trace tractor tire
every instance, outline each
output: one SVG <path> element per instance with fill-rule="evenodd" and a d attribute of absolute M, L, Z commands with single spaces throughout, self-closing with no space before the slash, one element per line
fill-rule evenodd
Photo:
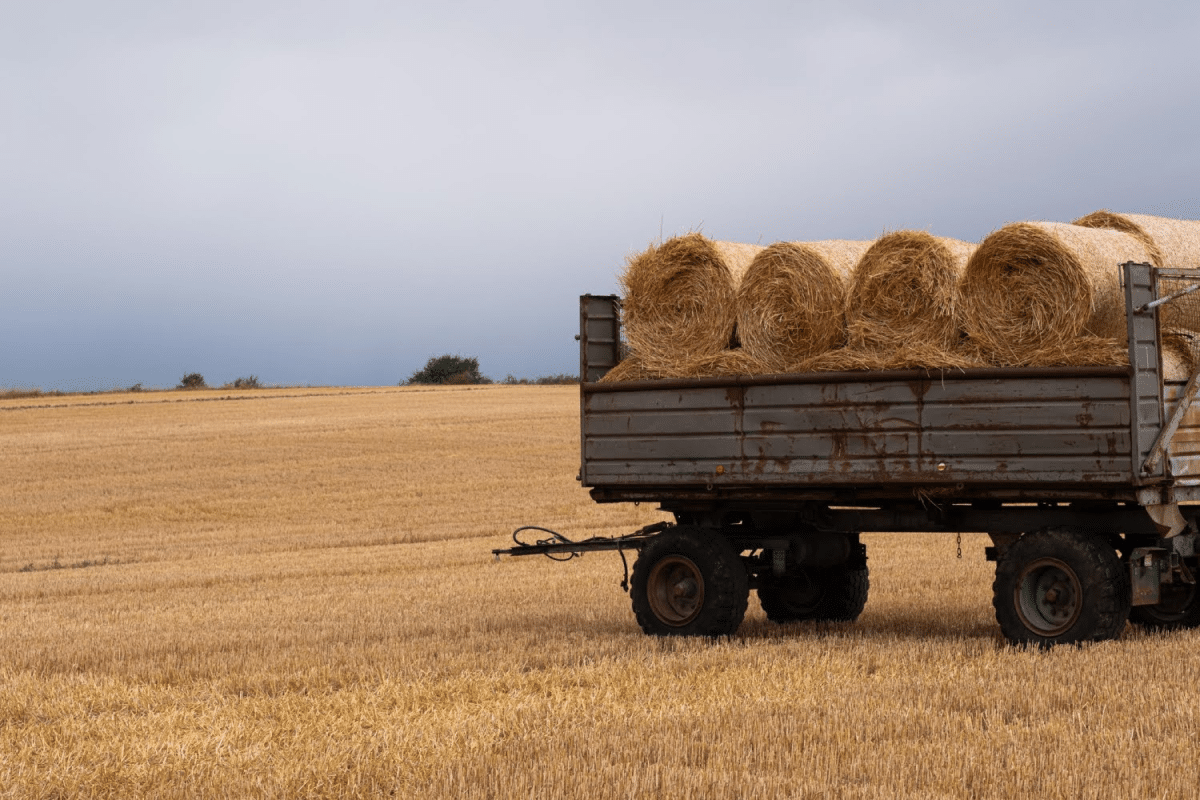
<path fill-rule="evenodd" d="M 1128 572 L 1111 546 L 1098 538 L 1073 528 L 1049 528 L 1026 534 L 1011 545 L 997 564 L 993 592 L 993 606 L 1002 632 L 1010 643 L 1048 647 L 1052 645 L 1114 639 L 1119 635 L 1130 615 L 1131 595 Z"/>
<path fill-rule="evenodd" d="M 818 569 L 812 568 L 800 569 L 777 578 L 773 576 L 765 577 L 757 591 L 760 603 L 769 620 L 778 623 L 787 623 L 807 620 L 852 622 L 860 616 L 868 599 L 869 587 L 869 571 L 867 567 L 853 568 L 840 566 L 832 568 Z"/>
<path fill-rule="evenodd" d="M 1130 621 L 1148 630 L 1165 631 L 1195 628 L 1200 626 L 1200 588 L 1195 584 L 1176 583 L 1161 585 L 1161 598 L 1158 604 L 1133 607 L 1130 613 Z"/>
<path fill-rule="evenodd" d="M 630 591 L 634 613 L 640 627 L 646 634 L 660 636 L 725 636 L 734 633 L 742 621 L 748 604 L 748 575 L 739 555 L 721 535 L 690 526 L 677 526 L 664 531 L 643 547 L 633 567 Z"/>

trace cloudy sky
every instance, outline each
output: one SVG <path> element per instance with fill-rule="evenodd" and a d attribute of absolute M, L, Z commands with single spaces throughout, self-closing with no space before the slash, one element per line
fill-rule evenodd
<path fill-rule="evenodd" d="M 578 294 L 613 292 L 625 259 L 655 239 L 698 229 L 713 238 L 750 242 L 870 237 L 904 227 L 976 241 L 1006 222 L 1027 219 L 1069 220 L 1099 208 L 1200 218 L 1200 3 L 735 2 L 469 3 L 112 0 L 79 2 L 0 0 L 0 388 L 87 389 L 175 385 L 185 372 L 201 372 L 214 385 L 252 374 L 269 384 L 393 385 L 442 352 L 474 356 L 494 379 L 575 371 Z"/>

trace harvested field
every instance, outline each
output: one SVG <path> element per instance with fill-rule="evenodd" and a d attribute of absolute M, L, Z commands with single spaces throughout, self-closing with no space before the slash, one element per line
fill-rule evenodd
<path fill-rule="evenodd" d="M 968 261 L 960 289 L 963 327 L 973 348 L 988 362 L 1003 366 L 1122 363 L 1124 349 L 1119 345 L 1125 334 L 1124 298 L 1120 288 L 1118 265 L 1127 261 L 1148 262 L 1150 258 L 1142 241 L 1129 233 L 1048 222 L 1011 224 L 987 236 Z M 1103 361 L 1106 350 L 1117 360 Z"/>
<path fill-rule="evenodd" d="M 723 641 L 649 639 L 635 627 L 616 554 L 594 554 L 560 565 L 541 559 L 490 559 L 516 525 L 536 522 L 575 536 L 621 534 L 662 517 L 650 507 L 596 506 L 574 480 L 578 465 L 578 391 L 568 386 L 433 389 L 206 391 L 0 401 L 0 444 L 5 454 L 0 594 L 0 796 L 71 797 L 741 797 L 1190 796 L 1196 787 L 1188 769 L 1200 715 L 1189 702 L 1158 704 L 1151 719 L 1129 697 L 1190 697 L 1193 682 L 1187 669 L 1200 632 L 1150 635 L 1129 627 L 1122 640 L 1040 653 L 1003 645 L 990 608 L 991 565 L 983 560 L 984 537 L 964 536 L 961 562 L 951 535 L 864 535 L 871 559 L 872 598 L 857 624 L 768 624 L 755 601 L 738 635 Z"/>

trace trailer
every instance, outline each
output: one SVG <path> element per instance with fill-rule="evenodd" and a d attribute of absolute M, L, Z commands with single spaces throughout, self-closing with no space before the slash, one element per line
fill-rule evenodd
<path fill-rule="evenodd" d="M 1129 620 L 1160 630 L 1200 626 L 1197 586 L 1200 501 L 1200 412 L 1191 409 L 1199 375 L 1183 380 L 1164 374 L 1161 309 L 1200 288 L 1200 269 L 1166 269 L 1129 262 L 1121 266 L 1128 331 L 1129 366 L 870 371 L 619 382 L 599 381 L 622 357 L 619 297 L 586 295 L 580 298 L 581 464 L 578 479 L 597 503 L 655 503 L 675 519 L 624 536 L 575 542 L 549 530 L 546 537 L 493 553 L 561 557 L 596 550 L 637 551 L 628 588 L 637 622 L 648 635 L 732 635 L 743 619 L 752 589 L 772 622 L 857 619 L 869 592 L 868 554 L 859 536 L 865 532 L 982 532 L 991 538 L 985 556 L 996 563 L 993 603 L 1001 632 L 1010 642 L 1044 645 L 1116 638 Z"/>

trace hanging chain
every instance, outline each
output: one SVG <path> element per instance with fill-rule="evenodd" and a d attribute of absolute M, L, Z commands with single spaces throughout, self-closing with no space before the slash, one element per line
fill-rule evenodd
<path fill-rule="evenodd" d="M 962 558 L 962 544 L 961 532 L 956 535 L 957 558 L 961 560 Z"/>

